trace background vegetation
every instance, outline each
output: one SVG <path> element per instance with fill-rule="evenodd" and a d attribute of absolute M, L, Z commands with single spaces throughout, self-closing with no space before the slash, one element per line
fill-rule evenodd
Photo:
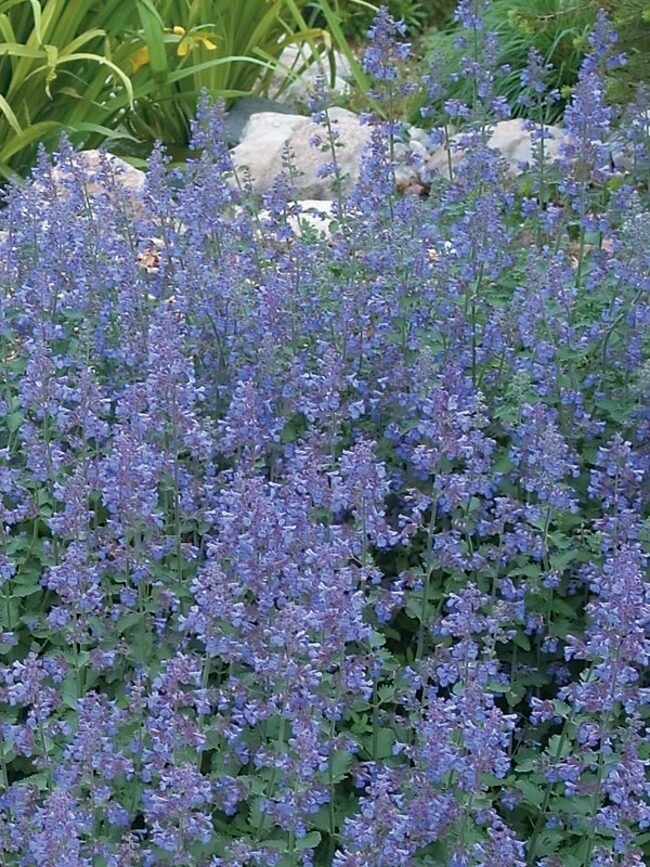
<path fill-rule="evenodd" d="M 232 0 L 206 3 L 201 0 L 136 0 L 132 3 L 85 0 L 0 0 L 0 175 L 7 177 L 14 171 L 24 173 L 33 164 L 38 142 L 53 146 L 65 131 L 75 144 L 90 148 L 106 140 L 129 139 L 129 150 L 137 152 L 139 143 L 147 153 L 155 139 L 162 140 L 173 150 L 186 147 L 189 137 L 189 119 L 194 115 L 200 89 L 229 98 L 247 92 L 277 59 L 285 46 L 295 39 L 312 39 L 321 34 L 309 28 L 301 13 L 307 0 Z"/>
<path fill-rule="evenodd" d="M 365 0 L 230 0 L 216 3 L 203 0 L 136 0 L 132 3 L 90 0 L 0 0 L 0 178 L 26 173 L 34 162 L 38 142 L 51 149 L 64 131 L 78 147 L 94 147 L 104 142 L 136 163 L 147 156 L 155 139 L 164 142 L 173 158 L 185 160 L 192 119 L 202 87 L 228 101 L 263 87 L 283 48 L 291 42 L 309 40 L 323 51 L 336 43 L 352 63 L 358 91 L 365 92 L 367 85 L 354 53 L 372 19 L 374 6 Z M 484 11 L 485 25 L 500 36 L 499 62 L 510 68 L 499 80 L 498 93 L 508 98 L 513 114 L 526 114 L 527 108 L 518 101 L 519 77 L 534 46 L 553 67 L 554 84 L 562 97 L 550 107 L 549 119 L 560 119 L 587 47 L 586 36 L 600 6 L 608 8 L 620 33 L 620 47 L 630 58 L 626 68 L 609 79 L 611 97 L 624 103 L 633 97 L 637 82 L 649 79 L 650 9 L 645 0 L 628 0 L 624 5 L 607 0 L 496 0 Z M 429 115 L 431 124 L 439 120 L 446 98 L 468 99 L 466 77 L 450 81 L 449 74 L 457 70 L 462 48 L 457 45 L 458 23 L 453 20 L 454 0 L 389 0 L 388 7 L 395 18 L 403 18 L 423 67 L 432 64 L 448 83 Z M 412 121 L 419 122 L 423 101 L 411 100 L 403 104 Z"/>
<path fill-rule="evenodd" d="M 549 109 L 549 122 L 560 119 L 576 82 L 581 62 L 588 48 L 587 37 L 595 21 L 599 9 L 607 9 L 619 37 L 618 48 L 628 56 L 628 64 L 609 75 L 608 81 L 611 100 L 625 103 L 634 98 L 637 83 L 650 80 L 650 7 L 645 0 L 628 0 L 622 3 L 604 0 L 494 0 L 480 12 L 487 30 L 494 32 L 499 36 L 498 64 L 508 68 L 499 80 L 497 93 L 507 98 L 513 116 L 527 115 L 527 108 L 518 101 L 521 73 L 526 66 L 530 49 L 535 48 L 553 68 L 551 86 L 558 90 L 560 97 Z M 446 75 L 457 71 L 464 48 L 457 44 L 458 24 L 452 20 L 442 27 L 429 29 L 423 37 L 423 53 L 427 61 L 432 63 Z M 442 102 L 450 97 L 468 101 L 470 83 L 463 77 L 447 88 L 433 117 L 439 119 Z"/>

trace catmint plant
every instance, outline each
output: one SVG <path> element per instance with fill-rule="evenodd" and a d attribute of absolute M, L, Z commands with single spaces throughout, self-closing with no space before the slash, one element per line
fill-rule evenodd
<path fill-rule="evenodd" d="M 311 105 L 337 198 L 328 238 L 294 228 L 299 212 L 290 147 L 280 175 L 261 198 L 234 168 L 223 134 L 223 106 L 201 98 L 190 158 L 181 171 L 159 145 L 151 153 L 143 192 L 127 202 L 107 157 L 88 178 L 65 140 L 52 163 L 42 151 L 30 181 L 9 188 L 0 220 L 0 856 L 2 864 L 113 867 L 180 863 L 200 867 L 426 867 L 642 865 L 650 858 L 648 760 L 649 353 L 647 135 L 643 92 L 624 115 L 607 103 L 601 77 L 616 59 L 615 34 L 600 15 L 565 120 L 567 140 L 559 170 L 546 162 L 546 63 L 533 53 L 522 78 L 522 98 L 533 115 L 533 166 L 516 178 L 487 138 L 504 113 L 496 94 L 496 40 L 483 28 L 483 3 L 463 0 L 455 16 L 465 55 L 460 73 L 473 81 L 473 104 L 452 102 L 431 68 L 423 85 L 461 131 L 458 147 L 426 197 L 402 196 L 395 183 L 395 151 L 409 52 L 401 26 L 382 8 L 369 35 L 364 65 L 372 81 L 369 142 L 356 184 L 344 186 L 322 81 Z M 613 134 L 633 155 L 629 169 L 608 159 Z"/>

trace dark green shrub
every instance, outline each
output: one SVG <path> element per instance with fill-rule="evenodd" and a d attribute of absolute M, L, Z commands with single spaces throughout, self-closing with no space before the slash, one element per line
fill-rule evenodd
<path fill-rule="evenodd" d="M 562 93 L 562 99 L 554 105 L 550 121 L 560 117 L 570 93 L 570 89 L 576 82 L 579 68 L 587 46 L 587 35 L 595 17 L 597 5 L 574 0 L 494 0 L 483 13 L 486 30 L 498 33 L 500 50 L 498 62 L 510 68 L 499 80 L 498 93 L 506 97 L 515 116 L 525 114 L 525 108 L 516 102 L 521 90 L 520 75 L 526 64 L 530 48 L 535 48 L 553 65 L 555 78 L 551 85 Z M 462 50 L 456 46 L 457 24 L 452 22 L 444 29 L 431 31 L 425 36 L 426 58 L 430 60 L 440 56 L 443 76 L 457 71 Z M 450 87 L 445 96 L 468 101 L 470 84 L 462 78 Z"/>
<path fill-rule="evenodd" d="M 451 18 L 455 5 L 455 0 L 387 0 L 381 5 L 386 5 L 395 20 L 403 20 L 407 27 L 410 36 L 418 35 L 426 26 L 444 26 Z M 367 31 L 372 22 L 376 9 L 380 4 L 372 4 L 363 0 L 333 0 L 332 6 L 341 23 L 342 30 L 349 39 L 356 41 L 364 39 Z M 310 0 L 308 6 L 311 10 L 313 23 L 324 25 L 320 0 Z"/>
<path fill-rule="evenodd" d="M 627 64 L 612 74 L 609 80 L 609 96 L 614 102 L 627 103 L 633 98 L 639 83 L 650 81 L 650 2 L 643 0 L 599 0 L 599 4 L 608 11 L 619 37 L 620 49 L 627 54 Z"/>

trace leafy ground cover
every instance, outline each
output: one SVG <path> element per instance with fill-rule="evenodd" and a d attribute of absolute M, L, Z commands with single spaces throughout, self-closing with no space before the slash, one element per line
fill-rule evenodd
<path fill-rule="evenodd" d="M 650 851 L 648 789 L 648 548 L 649 308 L 648 115 L 642 92 L 620 128 L 631 159 L 627 175 L 613 175 L 609 154 L 615 111 L 605 103 L 602 80 L 617 47 L 606 18 L 599 18 L 564 124 L 575 140 L 557 167 L 544 163 L 544 127 L 537 127 L 538 158 L 517 190 L 485 140 L 490 121 L 500 110 L 492 39 L 467 3 L 457 12 L 471 49 L 462 71 L 475 82 L 472 104 L 448 103 L 449 120 L 465 120 L 464 161 L 425 198 L 395 198 L 391 159 L 399 60 L 408 54 L 397 26 L 382 12 L 375 23 L 364 64 L 389 120 L 368 114 L 374 136 L 357 189 L 339 202 L 331 238 L 294 236 L 290 168 L 264 200 L 265 217 L 232 173 L 219 112 L 204 99 L 192 134 L 196 157 L 170 174 L 162 148 L 151 156 L 143 214 L 134 222 L 119 194 L 88 197 L 63 144 L 57 180 L 43 155 L 32 184 L 13 191 L 2 214 L 1 303 L 2 665 L 0 669 L 0 848 L 6 865 L 333 865 L 337 867 L 643 865 Z M 544 114 L 544 63 L 532 54 L 521 89 Z M 334 180 L 337 150 L 321 93 L 314 103 Z M 162 239 L 152 258 L 148 238 Z"/>
<path fill-rule="evenodd" d="M 624 3 L 596 0 L 490 0 L 482 9 L 486 29 L 493 31 L 498 35 L 499 46 L 498 63 L 510 68 L 499 81 L 498 94 L 507 99 L 512 115 L 528 116 L 528 107 L 519 101 L 521 75 L 526 66 L 530 49 L 535 48 L 552 66 L 552 75 L 548 85 L 557 89 L 559 98 L 547 106 L 548 122 L 560 120 L 569 101 L 588 45 L 588 36 L 600 10 L 607 10 L 617 33 L 619 49 L 628 56 L 625 65 L 609 69 L 607 76 L 607 92 L 613 101 L 625 103 L 633 99 L 638 82 L 647 82 L 649 77 L 650 15 L 644 0 L 628 0 Z M 457 72 L 464 49 L 458 38 L 458 20 L 449 21 L 448 17 L 435 20 L 435 26 L 425 29 L 419 41 L 418 52 L 430 60 L 438 58 L 438 64 L 449 73 Z M 459 98 L 465 101 L 471 100 L 471 81 L 457 75 L 446 89 L 446 98 Z"/>

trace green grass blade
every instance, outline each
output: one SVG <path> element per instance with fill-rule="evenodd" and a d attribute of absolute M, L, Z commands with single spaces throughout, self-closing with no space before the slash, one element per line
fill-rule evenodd
<path fill-rule="evenodd" d="M 44 51 L 41 49 L 28 48 L 25 44 L 5 42 L 0 44 L 0 55 L 10 55 L 28 58 L 39 59 L 44 56 Z"/>
<path fill-rule="evenodd" d="M 98 38 L 105 37 L 106 33 L 103 29 L 95 28 L 87 31 L 77 37 L 70 42 L 63 48 L 60 51 L 61 56 L 75 52 L 92 40 Z"/>
<path fill-rule="evenodd" d="M 43 139 L 48 135 L 57 130 L 61 130 L 61 124 L 54 121 L 43 121 L 31 125 L 22 130 L 21 135 L 11 136 L 0 150 L 0 164 L 7 163 L 12 156 L 34 143 Z"/>
<path fill-rule="evenodd" d="M 156 8 L 150 0 L 136 0 L 137 9 L 143 33 L 144 39 L 149 55 L 149 64 L 154 78 L 159 81 L 164 80 L 168 66 L 164 35 L 164 24 Z"/>
<path fill-rule="evenodd" d="M 122 81 L 127 95 L 129 104 L 132 106 L 134 101 L 133 87 L 130 79 L 115 63 L 100 55 L 84 52 L 78 52 L 59 58 L 59 65 L 72 62 L 79 60 L 88 60 L 107 67 Z"/>
<path fill-rule="evenodd" d="M 0 34 L 6 42 L 18 42 L 11 21 L 8 16 L 3 14 L 4 15 L 0 15 Z"/>
<path fill-rule="evenodd" d="M 369 88 L 369 82 L 358 61 L 353 53 L 343 32 L 338 17 L 334 12 L 330 5 L 329 0 L 319 0 L 319 6 L 326 20 L 328 27 L 337 46 L 349 63 L 356 84 L 364 94 L 368 92 Z"/>
<path fill-rule="evenodd" d="M 21 135 L 23 131 L 17 118 L 11 107 L 5 98 L 0 94 L 0 110 L 5 117 L 7 121 L 17 135 Z"/>
<path fill-rule="evenodd" d="M 33 34 L 39 46 L 43 44 L 42 12 L 41 5 L 39 0 L 29 0 L 32 7 L 34 22 Z"/>

